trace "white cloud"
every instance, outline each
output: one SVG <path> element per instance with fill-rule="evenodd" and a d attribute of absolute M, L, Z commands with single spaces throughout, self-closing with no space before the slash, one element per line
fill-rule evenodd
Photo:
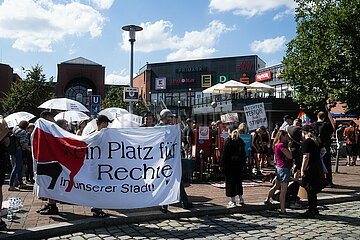
<path fill-rule="evenodd" d="M 222 34 L 232 30 L 235 28 L 229 28 L 222 22 L 215 20 L 209 23 L 209 24 L 205 29 L 198 31 L 185 32 L 183 37 L 173 34 L 173 26 L 170 21 L 160 20 L 154 23 L 148 22 L 139 24 L 144 30 L 136 33 L 136 51 L 146 52 L 147 53 L 155 51 L 168 50 L 174 51 L 167 56 L 167 60 L 180 60 L 201 58 L 208 57 L 216 51 L 214 47 Z M 121 48 L 128 51 L 130 50 L 129 37 L 127 32 L 123 32 L 121 46 Z"/>
<path fill-rule="evenodd" d="M 230 11 L 236 15 L 240 15 L 248 17 L 252 17 L 256 15 L 259 15 L 267 11 L 276 9 L 284 6 L 287 8 L 291 9 L 295 8 L 296 4 L 293 0 L 210 0 L 209 8 L 211 12 L 226 12 Z"/>
<path fill-rule="evenodd" d="M 100 36 L 105 18 L 97 11 L 91 7 L 75 1 L 70 1 L 64 4 L 57 4 L 50 0 L 43 0 L 39 1 L 33 0 L 4 0 L 0 7 L 0 37 L 14 40 L 12 47 L 23 51 L 34 51 L 51 52 L 53 44 L 62 40 L 67 36 L 71 35 L 80 36 L 86 34 L 90 34 L 91 38 Z"/>
<path fill-rule="evenodd" d="M 129 85 L 130 80 L 130 76 L 128 70 L 124 69 L 119 72 L 114 72 L 106 76 L 105 80 L 105 84 L 120 85 Z"/>
<path fill-rule="evenodd" d="M 286 40 L 285 36 L 280 36 L 282 37 L 278 37 L 271 39 L 266 39 L 262 41 L 257 40 L 251 43 L 250 46 L 251 50 L 255 52 L 261 52 L 267 54 L 275 53 L 276 52 L 284 49 Z"/>
<path fill-rule="evenodd" d="M 111 8 L 112 4 L 113 6 L 114 0 L 92 0 L 90 1 L 100 9 L 107 9 Z"/>
<path fill-rule="evenodd" d="M 277 13 L 273 18 L 273 20 L 282 20 L 285 16 L 289 15 L 293 15 L 295 14 L 295 10 L 293 9 L 288 9 L 282 12 Z"/>

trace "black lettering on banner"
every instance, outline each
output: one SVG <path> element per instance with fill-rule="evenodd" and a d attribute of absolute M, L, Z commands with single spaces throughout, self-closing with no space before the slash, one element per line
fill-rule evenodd
<path fill-rule="evenodd" d="M 144 147 L 143 149 L 145 152 L 145 157 L 144 155 L 143 160 L 149 160 L 153 159 L 153 156 L 151 156 L 149 157 L 150 152 L 152 151 L 153 147 Z"/>
<path fill-rule="evenodd" d="M 147 166 L 147 164 L 143 164 L 141 168 L 140 167 L 130 168 L 128 169 L 124 167 L 119 167 L 115 169 L 109 164 L 98 164 L 98 180 L 107 180 L 105 179 L 122 181 L 128 178 L 132 180 L 151 179 L 157 179 L 163 177 L 167 178 L 173 176 L 173 171 L 171 165 L 158 166 L 155 168 L 151 166 Z M 136 171 L 136 176 L 135 174 Z"/>

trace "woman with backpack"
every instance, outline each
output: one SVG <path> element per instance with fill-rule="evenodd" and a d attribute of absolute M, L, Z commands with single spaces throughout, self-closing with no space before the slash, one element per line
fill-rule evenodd
<path fill-rule="evenodd" d="M 302 181 L 301 185 L 305 188 L 308 196 L 308 210 L 302 216 L 309 218 L 313 218 L 317 215 L 319 215 L 319 212 L 317 208 L 317 194 L 324 188 L 325 184 L 324 172 L 320 157 L 320 143 L 317 137 L 316 137 L 314 129 L 308 125 L 304 125 L 302 128 L 302 135 L 303 139 L 302 146 L 303 157 L 301 169 L 301 173 Z"/>
<path fill-rule="evenodd" d="M 20 189 L 21 188 L 25 186 L 23 183 L 22 177 L 23 161 L 23 150 L 26 150 L 31 151 L 28 140 L 27 135 L 26 128 L 28 127 L 29 123 L 26 121 L 21 121 L 18 125 L 14 127 L 13 132 L 14 137 L 15 135 L 15 155 L 12 155 L 13 161 L 13 166 L 12 171 L 10 177 L 9 186 L 10 186 L 8 190 L 11 191 L 19 191 L 19 189 L 15 187 L 15 179 L 17 178 L 19 185 Z"/>

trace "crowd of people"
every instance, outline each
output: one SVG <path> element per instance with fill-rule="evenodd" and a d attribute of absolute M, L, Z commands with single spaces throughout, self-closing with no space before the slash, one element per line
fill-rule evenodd
<path fill-rule="evenodd" d="M 225 193 L 229 200 L 228 206 L 233 207 L 237 206 L 236 195 L 240 205 L 244 205 L 243 189 L 242 182 L 244 178 L 244 168 L 252 168 L 252 173 L 258 176 L 263 176 L 263 167 L 275 168 L 276 176 L 264 204 L 271 204 L 274 194 L 279 190 L 280 214 L 286 214 L 286 206 L 296 206 L 298 199 L 297 195 L 300 185 L 304 187 L 308 196 L 309 208 L 305 215 L 313 217 L 320 213 L 317 208 L 317 195 L 325 186 L 334 187 L 332 176 L 330 146 L 334 128 L 326 119 L 325 112 L 319 112 L 317 116 L 318 120 L 310 125 L 303 125 L 300 119 L 292 119 L 290 115 L 285 115 L 282 124 L 276 124 L 272 132 L 266 127 L 262 126 L 249 133 L 245 123 L 234 122 L 226 125 L 220 121 L 211 124 L 214 149 L 219 150 L 213 152 L 213 157 L 218 159 L 220 166 L 219 170 L 225 175 L 226 188 Z M 7 129 L 5 120 L 0 116 L 0 154 L 1 173 L 0 184 L 3 185 L 6 171 L 5 167 L 7 160 L 11 163 L 9 186 L 8 191 L 18 191 L 30 184 L 34 184 L 34 176 L 30 137 L 35 125 L 24 120 L 12 129 Z M 336 137 L 339 149 L 345 141 L 348 158 L 347 165 L 356 165 L 357 152 L 360 136 L 358 126 L 352 121 L 348 127 L 340 125 L 336 131 Z M 195 135 L 196 127 L 192 119 L 188 118 L 182 131 L 182 158 L 189 158 L 193 156 L 192 147 L 195 143 Z M 143 119 L 143 124 L 139 127 L 151 127 L 175 124 L 174 115 L 169 109 L 165 109 L 160 112 L 160 120 L 156 122 L 156 117 L 151 113 L 146 113 Z M 80 121 L 76 125 L 70 124 L 64 119 L 55 121 L 50 111 L 43 111 L 40 117 L 56 123 L 60 128 L 81 136 L 87 121 Z M 59 210 L 56 205 L 56 201 L 52 199 L 47 199 L 48 203 L 36 212 L 43 215 L 58 214 Z M 180 199 L 183 209 L 189 209 L 193 207 L 187 196 L 182 180 L 180 186 Z M 111 120 L 103 115 L 98 115 L 96 132 L 107 127 Z M 228 135 L 220 150 L 218 140 L 223 128 L 227 130 Z M 108 215 L 100 209 L 92 208 L 94 217 L 103 217 Z M 242 138 L 244 134 L 251 134 L 251 144 L 247 148 Z M 161 206 L 161 211 L 165 213 L 168 211 L 168 206 Z M 0 204 L 3 198 L 0 194 Z M 1 222 L 0 227 L 6 223 Z M 23 174 L 25 172 L 25 183 Z"/>
<path fill-rule="evenodd" d="M 262 127 L 258 128 L 251 133 L 252 137 L 251 158 L 257 175 L 261 174 L 261 168 L 267 163 L 268 166 L 275 164 L 275 170 L 276 176 L 273 181 L 273 185 L 264 201 L 265 204 L 271 204 L 276 192 L 280 192 L 278 199 L 280 203 L 280 215 L 286 215 L 286 207 L 300 208 L 298 193 L 300 185 L 307 191 L 309 209 L 303 215 L 307 217 L 314 217 L 319 214 L 317 206 L 317 194 L 325 187 L 335 187 L 332 177 L 331 156 L 330 148 L 332 135 L 334 131 L 333 127 L 326 119 L 325 113 L 321 111 L 317 115 L 317 121 L 311 124 L 302 124 L 301 119 L 292 120 L 291 116 L 285 115 L 282 126 L 276 125 L 271 135 L 266 127 Z M 226 196 L 230 199 L 228 207 L 236 207 L 235 197 L 239 196 L 239 204 L 243 206 L 244 202 L 242 184 L 244 170 L 243 169 L 246 164 L 245 145 L 244 141 L 242 141 L 240 132 L 243 132 L 243 124 L 238 125 L 231 123 L 228 127 L 229 131 L 229 135 L 222 147 L 220 162 L 220 167 L 225 176 Z M 345 130 L 344 135 L 350 134 Z"/>

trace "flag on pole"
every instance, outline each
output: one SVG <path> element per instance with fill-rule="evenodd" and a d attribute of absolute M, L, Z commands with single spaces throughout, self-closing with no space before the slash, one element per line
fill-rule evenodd
<path fill-rule="evenodd" d="M 306 114 L 305 112 L 301 111 L 298 115 L 297 119 L 298 118 L 300 118 L 302 120 L 302 124 L 305 125 L 310 125 L 310 119 Z"/>

